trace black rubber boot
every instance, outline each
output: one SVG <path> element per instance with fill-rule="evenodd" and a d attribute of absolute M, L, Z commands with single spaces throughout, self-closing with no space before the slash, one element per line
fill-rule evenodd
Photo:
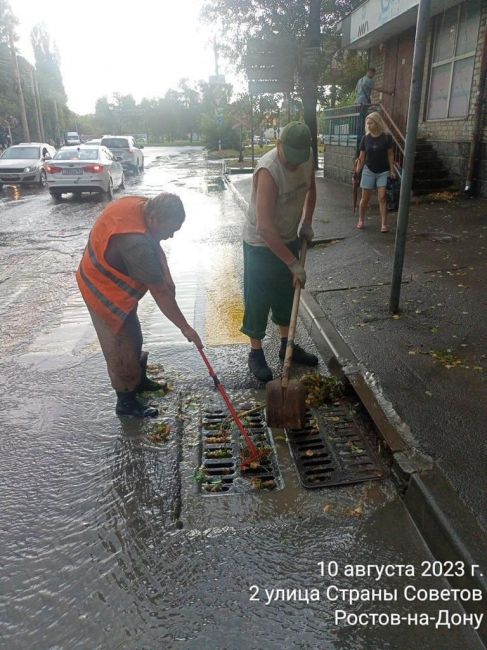
<path fill-rule="evenodd" d="M 124 392 L 117 391 L 117 395 L 116 414 L 122 416 L 128 416 L 140 418 L 147 417 L 154 417 L 158 415 L 158 411 L 157 408 L 150 406 L 146 406 L 136 398 L 136 391 Z"/>
<path fill-rule="evenodd" d="M 150 392 L 157 391 L 163 389 L 164 385 L 155 381 L 154 381 L 147 377 L 147 375 L 143 374 L 142 379 L 136 390 L 137 393 Z"/>
<path fill-rule="evenodd" d="M 263 349 L 259 349 L 255 350 L 253 348 L 249 354 L 248 361 L 249 368 L 252 373 L 256 378 L 265 383 L 273 379 L 273 375 L 271 370 L 267 364 L 264 354 Z"/>
<path fill-rule="evenodd" d="M 142 370 L 141 381 L 136 390 L 137 393 L 152 392 L 160 390 L 164 388 L 164 385 L 148 378 L 146 373 L 147 371 L 148 356 L 148 352 L 142 351 L 140 359 L 140 363 Z"/>
<path fill-rule="evenodd" d="M 294 342 L 293 347 L 292 361 L 296 363 L 309 366 L 316 366 L 319 361 L 317 356 L 313 354 L 306 352 L 302 347 L 295 343 Z M 286 350 L 287 344 L 287 338 L 281 338 L 281 346 L 279 352 L 279 357 L 282 361 L 285 357 Z"/>

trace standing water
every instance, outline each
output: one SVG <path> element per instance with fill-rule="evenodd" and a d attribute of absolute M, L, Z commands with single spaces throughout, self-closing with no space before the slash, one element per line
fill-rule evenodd
<path fill-rule="evenodd" d="M 423 628 L 391 629 L 335 626 L 332 606 L 326 602 L 270 602 L 249 597 L 266 589 L 325 588 L 330 579 L 320 577 L 317 567 L 321 561 L 417 563 L 429 555 L 389 482 L 307 493 L 300 489 L 283 440 L 276 437 L 285 487 L 281 492 L 202 498 L 192 477 L 198 462 L 198 424 L 200 407 L 215 400 L 207 373 L 195 350 L 160 313 L 149 295 L 139 309 L 147 350 L 172 389 L 166 396 L 153 396 L 161 412 L 157 422 L 121 421 L 114 415 L 114 398 L 98 343 L 73 277 L 91 227 L 103 205 L 93 198 L 53 203 L 47 193 L 28 191 L 0 198 L 0 247 L 1 385 L 0 416 L 1 546 L 0 638 L 5 649 L 161 648 L 323 648 L 327 649 L 477 647 L 466 630 L 437 631 L 433 640 Z M 248 393 L 251 383 L 246 368 L 246 348 L 238 331 L 242 312 L 240 236 L 242 213 L 219 176 L 219 165 L 208 163 L 202 149 L 146 148 L 146 173 L 128 184 L 127 193 L 152 196 L 164 190 L 180 194 L 188 216 L 180 232 L 163 244 L 177 288 L 177 299 L 189 322 L 203 335 L 208 353 L 233 391 Z M 395 576 L 381 585 L 390 589 L 401 586 L 403 579 Z M 356 578 L 353 587 L 368 588 L 367 578 Z M 167 440 L 156 435 L 162 424 L 168 433 Z M 360 504 L 364 516 L 349 515 Z M 337 586 L 351 586 L 341 575 Z M 360 603 L 347 608 L 359 612 Z"/>

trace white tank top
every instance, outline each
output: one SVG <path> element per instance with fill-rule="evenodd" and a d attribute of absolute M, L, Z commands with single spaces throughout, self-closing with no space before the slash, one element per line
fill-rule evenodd
<path fill-rule="evenodd" d="M 261 157 L 255 169 L 250 202 L 243 231 L 243 240 L 251 245 L 266 246 L 266 244 L 256 231 L 256 175 L 260 169 L 267 169 L 276 183 L 278 194 L 274 216 L 274 225 L 282 240 L 287 243 L 297 239 L 297 231 L 301 218 L 306 195 L 310 187 L 314 170 L 313 155 L 311 150 L 309 160 L 302 164 L 294 171 L 287 170 L 278 157 L 277 147 Z"/>

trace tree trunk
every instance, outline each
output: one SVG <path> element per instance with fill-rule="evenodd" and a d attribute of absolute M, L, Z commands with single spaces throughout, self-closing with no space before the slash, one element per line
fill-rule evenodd
<path fill-rule="evenodd" d="M 15 48 L 14 38 L 12 26 L 9 26 L 9 36 L 10 50 L 14 75 L 16 81 L 19 103 L 19 109 L 23 133 L 23 139 L 28 142 L 30 142 L 30 134 L 27 120 L 26 111 L 20 74 Z"/>

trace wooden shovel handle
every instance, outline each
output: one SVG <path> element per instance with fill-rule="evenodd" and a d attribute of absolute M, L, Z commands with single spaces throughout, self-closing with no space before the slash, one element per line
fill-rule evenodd
<path fill-rule="evenodd" d="M 289 374 L 292 363 L 292 358 L 293 346 L 296 330 L 297 321 L 299 306 L 301 289 L 301 285 L 299 281 L 297 281 L 294 293 L 292 309 L 286 350 L 282 374 L 282 387 L 286 389 L 289 379 Z M 299 259 L 300 264 L 304 267 L 307 249 L 307 240 L 303 237 Z"/>

